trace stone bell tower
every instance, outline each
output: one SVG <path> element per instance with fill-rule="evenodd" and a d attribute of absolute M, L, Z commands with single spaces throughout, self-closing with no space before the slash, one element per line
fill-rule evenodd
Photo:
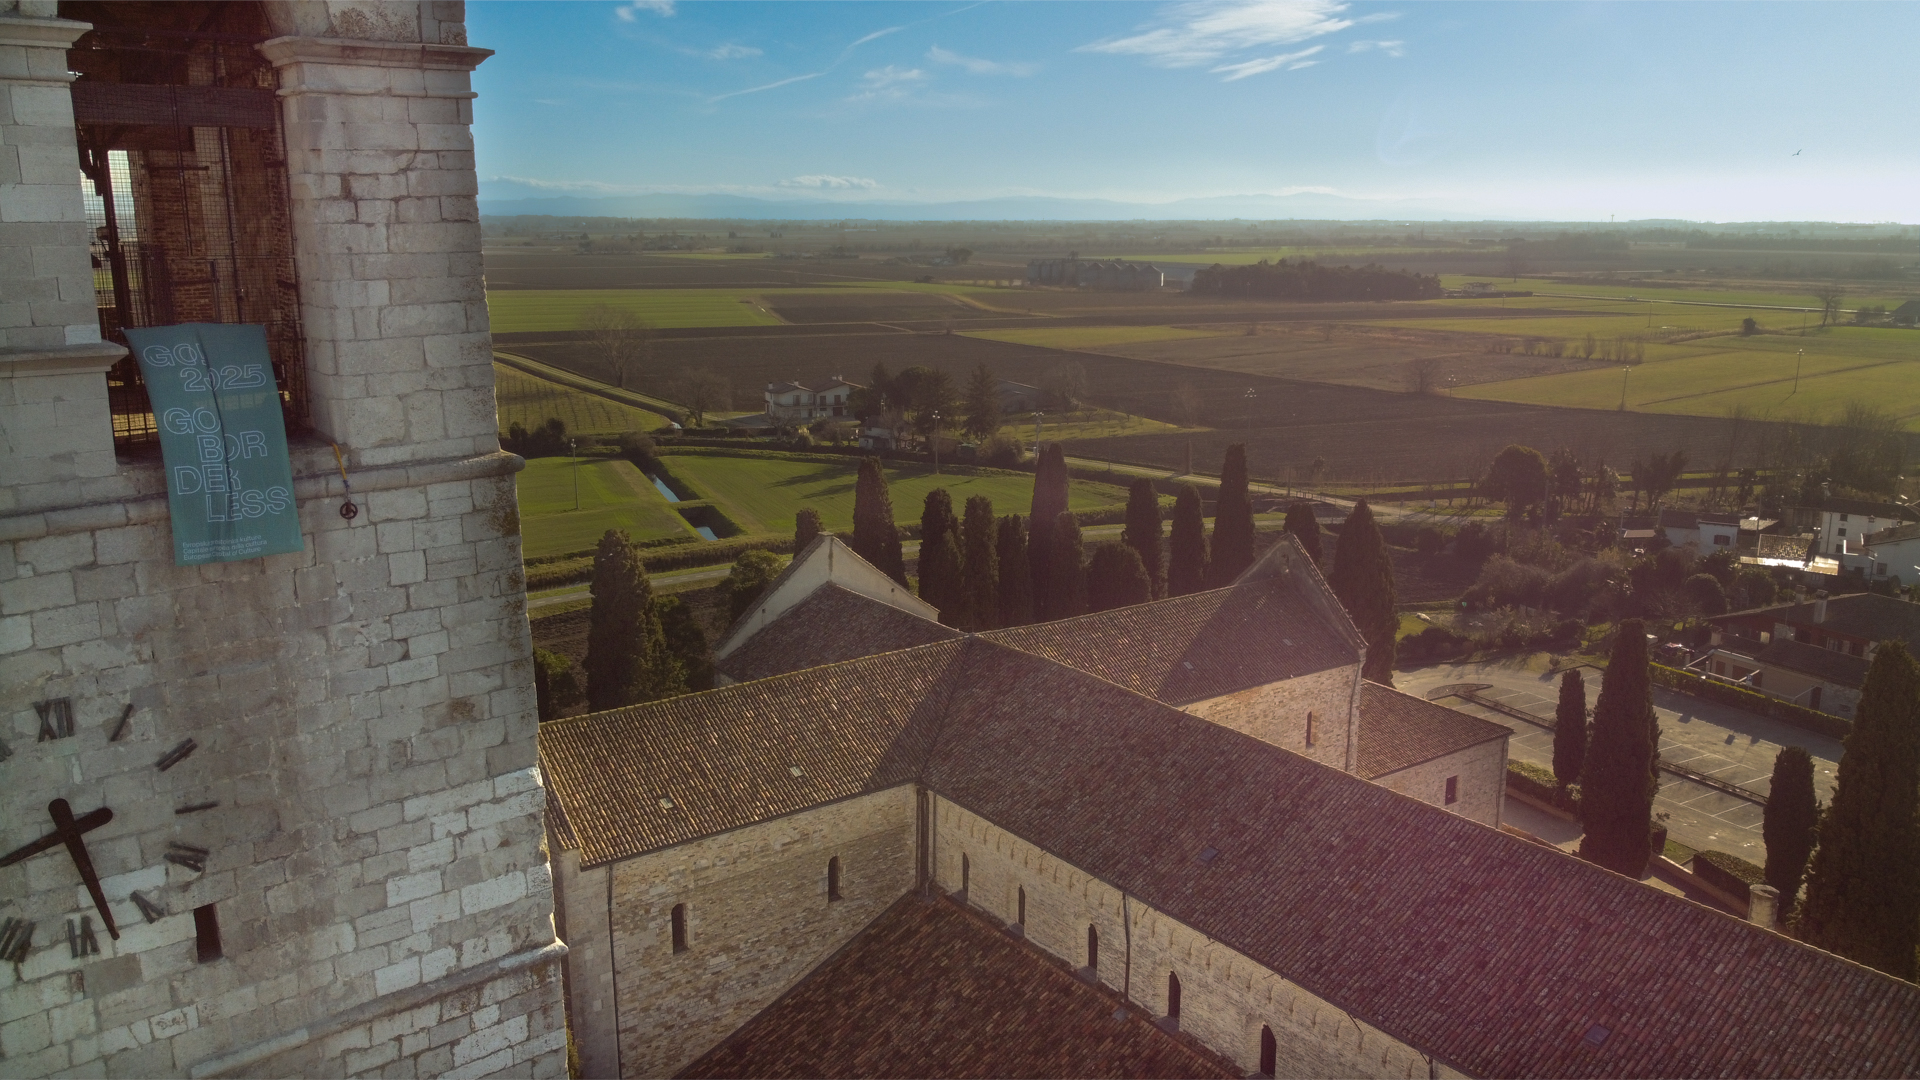
<path fill-rule="evenodd" d="M 136 4 L 0 0 L 0 851 L 0 1075 L 565 1075 L 565 1033 L 535 740 L 536 720 L 513 476 L 521 461 L 498 448 L 472 152 L 470 72 L 491 53 L 466 44 L 462 3 L 352 0 Z M 121 331 L 184 322 L 264 324 L 286 425 L 303 550 L 247 560 L 177 566 L 153 414 Z"/>

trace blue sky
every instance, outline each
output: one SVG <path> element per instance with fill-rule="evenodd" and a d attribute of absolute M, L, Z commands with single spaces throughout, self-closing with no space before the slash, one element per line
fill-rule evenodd
<path fill-rule="evenodd" d="M 478 164 L 485 198 L 707 191 L 770 198 L 931 201 L 1038 195 L 1158 202 L 1191 197 L 1319 191 L 1366 199 L 1410 200 L 1484 216 L 1581 220 L 1627 219 L 1920 221 L 1920 145 L 1913 133 L 1920 3 L 1346 3 L 1312 0 L 1260 3 L 842 3 L 532 2 L 481 0 L 467 5 L 470 42 L 498 51 L 475 73 Z"/>

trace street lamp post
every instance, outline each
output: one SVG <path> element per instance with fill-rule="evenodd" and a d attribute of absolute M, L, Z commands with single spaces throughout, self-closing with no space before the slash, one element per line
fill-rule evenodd
<path fill-rule="evenodd" d="M 939 450 L 939 422 L 941 418 L 938 411 L 934 411 L 932 415 L 933 423 L 933 453 L 936 475 L 940 475 Z"/>
<path fill-rule="evenodd" d="M 1626 403 L 1628 377 L 1631 371 L 1631 367 L 1623 367 L 1623 377 L 1622 392 L 1619 407 L 1619 411 L 1624 411 Z"/>
<path fill-rule="evenodd" d="M 578 461 L 575 440 L 571 438 L 568 441 L 571 460 L 571 468 L 574 491 L 575 511 L 579 510 Z"/>
<path fill-rule="evenodd" d="M 1790 396 L 1797 394 L 1798 383 L 1800 380 L 1801 369 L 1804 356 L 1804 349 L 1796 349 L 1796 373 L 1792 392 Z"/>
<path fill-rule="evenodd" d="M 1037 410 L 1034 415 L 1036 430 L 1034 449 L 1036 456 L 1039 454 L 1041 447 L 1041 441 L 1042 421 L 1045 413 Z"/>

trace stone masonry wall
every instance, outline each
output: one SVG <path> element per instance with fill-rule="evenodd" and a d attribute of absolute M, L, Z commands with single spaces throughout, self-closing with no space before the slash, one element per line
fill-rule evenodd
<path fill-rule="evenodd" d="M 759 1012 L 872 921 L 914 885 L 914 786 L 905 785 L 614 863 L 611 913 L 621 1076 L 672 1076 Z M 688 948 L 676 954 L 671 947 L 671 911 L 678 904 L 686 905 Z M 828 901 L 828 860 L 841 858 L 843 900 Z M 576 1039 L 583 1043 L 600 1038 L 581 1014 L 575 1012 Z M 568 912 L 575 910 L 575 896 L 565 895 Z"/>
<path fill-rule="evenodd" d="M 567 994 L 567 1013 L 583 1077 L 595 1078 L 619 1076 L 618 1035 L 614 1018 L 614 984 L 609 919 L 607 865 L 581 868 L 579 850 L 557 850 L 551 853 L 555 876 L 556 926 L 569 949 L 564 963 Z"/>
<path fill-rule="evenodd" d="M 1498 828 L 1503 813 L 1506 775 L 1506 744 L 1504 740 L 1494 740 L 1372 779 L 1374 783 L 1489 826 Z M 1457 801 L 1449 806 L 1445 800 L 1446 779 L 1457 777 Z"/>
<path fill-rule="evenodd" d="M 1332 669 L 1183 706 L 1184 711 L 1344 771 L 1352 769 L 1353 720 L 1357 716 L 1356 697 L 1360 670 L 1358 664 Z M 1307 743 L 1307 723 L 1310 712 L 1315 717 L 1313 745 Z"/>
<path fill-rule="evenodd" d="M 1024 938 L 1078 968 L 1087 964 L 1087 927 L 1098 930 L 1098 979 L 1158 1017 L 1166 1014 L 1169 971 L 1178 974 L 1183 988 L 1179 1029 L 1237 1063 L 1251 1075 L 1259 1068 L 1261 1028 L 1270 1027 L 1277 1041 L 1277 1075 L 1400 1078 L 1428 1077 L 1430 1064 L 1424 1055 L 1222 944 L 1132 898 L 1123 899 L 1119 890 L 1052 856 L 953 802 L 934 798 L 935 872 L 939 887 L 954 893 L 961 886 L 961 855 L 967 856 L 967 903 L 1009 924 L 1017 917 L 1018 889 L 1026 890 Z M 1440 1063 L 1431 1063 L 1436 1075 L 1459 1076 Z M 1122 913 L 1131 925 L 1131 962 L 1127 930 Z"/>

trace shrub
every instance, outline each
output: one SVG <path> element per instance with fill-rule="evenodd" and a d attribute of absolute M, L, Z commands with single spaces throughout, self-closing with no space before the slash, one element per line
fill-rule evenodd
<path fill-rule="evenodd" d="M 1497 538 L 1486 526 L 1478 522 L 1471 522 L 1459 530 L 1455 539 L 1455 554 L 1468 561 L 1476 563 L 1483 562 L 1495 553 L 1497 546 Z"/>
<path fill-rule="evenodd" d="M 1017 438 L 1004 434 L 997 434 L 986 441 L 978 450 L 979 459 L 988 466 L 1005 469 L 1013 469 L 1020 466 L 1024 456 L 1022 445 Z"/>
<path fill-rule="evenodd" d="M 1414 546 L 1419 553 L 1425 556 L 1438 555 L 1445 545 L 1446 539 L 1443 533 L 1435 527 L 1429 526 L 1422 526 L 1416 532 L 1414 538 Z"/>
<path fill-rule="evenodd" d="M 734 562 L 732 569 L 724 583 L 729 599 L 730 619 L 737 620 L 758 600 L 781 570 L 779 558 L 771 552 L 763 550 L 750 550 L 742 553 Z"/>
<path fill-rule="evenodd" d="M 1581 797 L 1579 784 L 1569 785 L 1563 789 L 1558 784 L 1551 770 L 1531 763 L 1510 759 L 1507 768 L 1507 785 L 1508 789 L 1577 816 L 1580 812 Z"/>
<path fill-rule="evenodd" d="M 1539 606 L 1551 576 L 1544 569 L 1519 563 L 1504 555 L 1497 555 L 1486 561 L 1478 580 L 1464 593 L 1463 600 L 1470 608 L 1485 609 L 1518 605 Z"/>
<path fill-rule="evenodd" d="M 1400 655 L 1406 659 L 1432 660 L 1445 659 L 1463 654 L 1470 650 L 1471 643 L 1468 638 L 1449 628 L 1435 626 L 1424 629 L 1404 639 L 1399 646 Z"/>
<path fill-rule="evenodd" d="M 1691 865 L 1692 872 L 1697 878 L 1738 898 L 1748 897 L 1751 884 L 1764 883 L 1765 877 L 1763 868 L 1733 855 L 1719 851 L 1703 850 L 1697 852 Z"/>

